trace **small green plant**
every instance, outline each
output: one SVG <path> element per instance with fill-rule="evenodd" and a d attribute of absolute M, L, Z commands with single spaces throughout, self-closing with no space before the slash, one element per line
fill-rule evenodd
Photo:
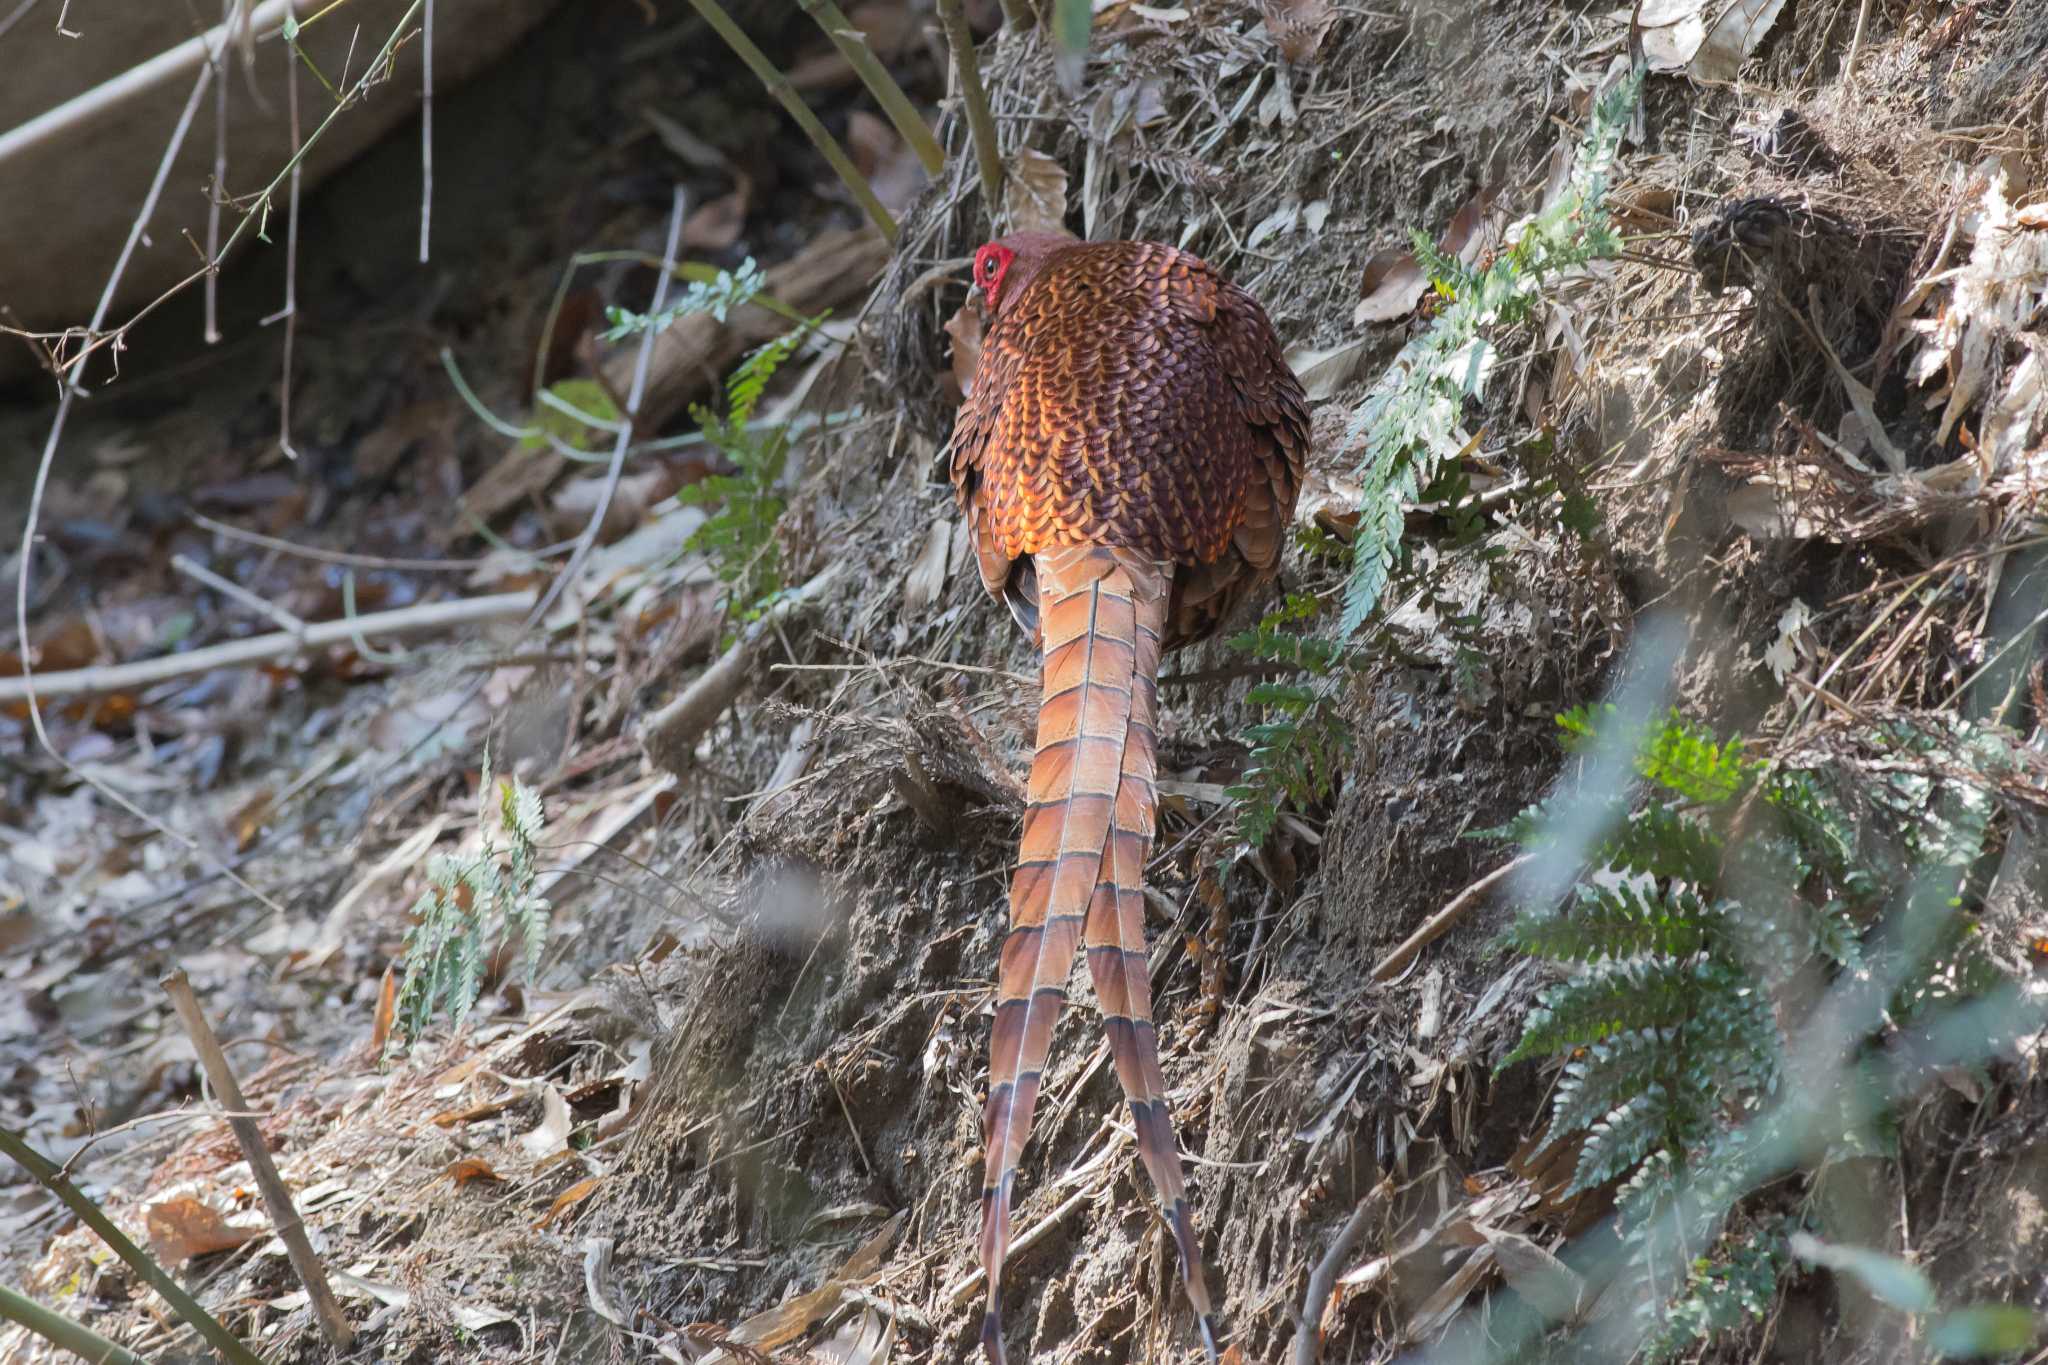
<path fill-rule="evenodd" d="M 1684 1287 L 1672 1298 L 1661 1323 L 1645 1342 L 1642 1359 L 1649 1365 L 1677 1359 L 1716 1336 L 1761 1320 L 1768 1313 L 1787 1262 L 1785 1218 L 1773 1218 L 1765 1223 L 1722 1236 L 1713 1247 L 1686 1266 Z"/>
<path fill-rule="evenodd" d="M 768 382 L 822 319 L 812 319 L 749 354 L 729 377 L 723 415 L 699 405 L 690 409 L 706 437 L 734 466 L 733 473 L 712 475 L 679 491 L 679 502 L 713 509 L 684 547 L 710 555 L 725 586 L 727 621 L 736 625 L 758 619 L 784 589 L 774 529 L 786 506 L 781 483 L 792 437 L 788 425 L 757 425 L 752 419 Z"/>
<path fill-rule="evenodd" d="M 540 797 L 516 777 L 495 782 L 486 747 L 480 779 L 479 847 L 461 856 L 435 855 L 428 864 L 428 886 L 410 909 L 414 921 L 404 939 L 405 975 L 397 1003 L 397 1023 L 406 1040 L 416 1039 L 439 1010 L 457 1023 L 479 999 L 486 962 L 499 940 L 515 934 L 522 943 L 528 976 L 535 972 L 547 934 L 550 906 L 536 891 L 538 843 L 546 822 Z"/>
<path fill-rule="evenodd" d="M 1627 1175 L 1654 1151 L 1682 1157 L 1776 1088 L 1784 1049 L 1770 991 L 1818 958 L 1842 969 L 1861 965 L 1855 915 L 1868 907 L 1846 878 L 1846 832 L 1809 774 L 1772 769 L 1745 756 L 1740 740 L 1718 742 L 1673 713 L 1626 740 L 1647 790 L 1632 808 L 1625 793 L 1601 797 L 1611 827 L 1561 909 L 1526 908 L 1508 929 L 1505 941 L 1519 953 L 1575 967 L 1574 975 L 1545 992 L 1504 1064 L 1560 1053 L 1568 1058 L 1553 1097 L 1551 1139 L 1584 1133 L 1573 1192 Z M 1526 811 L 1501 832 L 1530 849 L 1549 848 L 1561 814 L 1555 802 Z M 1616 721 L 1611 707 L 1565 713 L 1558 722 L 1572 747 L 1584 750 Z"/>
<path fill-rule="evenodd" d="M 576 451 L 590 451 L 594 442 L 594 434 L 618 422 L 619 414 L 609 394 L 599 382 L 588 378 L 569 378 L 554 382 L 545 392 L 549 397 L 536 407 L 530 427 L 520 438 L 521 448 L 536 449 L 548 445 L 550 435 Z"/>
<path fill-rule="evenodd" d="M 1595 104 L 1570 184 L 1555 204 L 1529 223 L 1515 242 L 1482 268 L 1474 269 L 1446 256 L 1423 234 L 1414 234 L 1416 255 L 1444 306 L 1424 333 L 1407 344 L 1350 423 L 1345 448 L 1362 448 L 1360 520 L 1349 549 L 1350 565 L 1335 628 L 1319 639 L 1301 628 L 1311 613 L 1285 609 L 1230 644 L 1257 658 L 1297 663 L 1316 676 L 1308 683 L 1270 683 L 1254 688 L 1248 699 L 1263 708 L 1260 720 L 1245 730 L 1251 765 L 1236 788 L 1235 834 L 1225 865 L 1254 852 L 1271 832 L 1285 803 L 1305 804 L 1328 793 L 1347 739 L 1338 703 L 1353 670 L 1339 666 L 1350 642 L 1406 561 L 1401 553 L 1407 508 L 1418 501 L 1441 501 L 1453 544 L 1476 545 L 1483 529 L 1467 481 L 1453 459 L 1467 444 L 1458 436 L 1465 401 L 1482 393 L 1495 356 L 1486 334 L 1528 318 L 1547 284 L 1569 269 L 1619 253 L 1621 240 L 1603 200 L 1619 143 L 1634 107 L 1639 81 L 1630 76 Z M 1330 535 L 1316 527 L 1303 543 L 1313 557 L 1330 549 Z M 1469 621 L 1446 620 L 1454 630 L 1469 629 Z M 1420 576 L 1416 584 L 1428 597 L 1432 585 Z M 1478 665 L 1475 656 L 1459 660 L 1461 667 Z"/>
<path fill-rule="evenodd" d="M 1458 437 L 1465 402 L 1483 393 L 1497 354 L 1487 334 L 1527 319 L 1540 299 L 1542 287 L 1565 271 L 1620 252 L 1620 238 L 1604 200 L 1615 157 L 1635 105 L 1640 79 L 1631 75 L 1595 103 L 1569 186 L 1556 202 L 1528 224 L 1513 243 L 1477 270 L 1442 254 L 1424 233 L 1414 233 L 1415 253 L 1438 297 L 1447 301 L 1426 331 L 1403 347 L 1381 384 L 1353 416 L 1344 448 L 1362 448 L 1360 518 L 1337 634 L 1347 637 L 1364 623 L 1382 596 L 1399 559 L 1406 509 L 1467 444 Z"/>
<path fill-rule="evenodd" d="M 1969 869 L 1983 849 L 1992 807 L 1986 775 L 2009 760 L 2001 739 L 1962 727 L 1944 735 L 1891 726 L 1875 736 L 1882 753 L 1855 773 L 1768 764 L 1671 713 L 1625 735 L 1613 707 L 1590 707 L 1558 717 L 1566 744 L 1577 751 L 1617 739 L 1631 756 L 1642 791 L 1561 795 L 1487 834 L 1542 851 L 1592 802 L 1604 830 L 1560 906 L 1525 906 L 1504 936 L 1507 946 L 1569 973 L 1542 995 L 1502 1066 L 1538 1056 L 1564 1059 L 1551 1102 L 1548 1141 L 1580 1141 L 1570 1193 L 1616 1181 L 1621 1249 L 1648 1292 L 1654 1320 L 1649 1359 L 1663 1360 L 1763 1309 L 1783 1267 L 1782 1227 L 1766 1220 L 1732 1241 L 1716 1232 L 1721 1216 L 1801 1150 L 1842 1156 L 1885 1150 L 1891 1130 L 1887 1082 L 1852 1062 L 1861 1041 L 1945 1009 L 1982 1002 L 2002 981 L 1960 907 Z M 1882 982 L 1844 1038 L 1850 1064 L 1818 1091 L 1785 1084 L 1801 1032 L 1833 982 L 1855 990 Z"/>
<path fill-rule="evenodd" d="M 698 274 L 679 302 L 651 316 L 616 307 L 606 310 L 612 326 L 604 337 L 613 342 L 650 330 L 662 330 L 684 315 L 708 312 L 722 322 L 733 309 L 753 302 L 795 319 L 795 328 L 746 355 L 727 380 L 722 413 L 700 404 L 689 409 L 705 437 L 733 466 L 732 472 L 714 474 L 679 491 L 679 502 L 709 509 L 706 520 L 684 544 L 684 550 L 709 555 L 726 590 L 725 607 L 729 624 L 738 625 L 760 618 L 784 587 L 773 531 L 787 504 L 780 487 L 793 433 L 787 424 L 756 423 L 755 413 L 771 379 L 823 322 L 824 316 L 804 318 L 764 295 L 766 276 L 750 257 L 737 271 Z"/>
<path fill-rule="evenodd" d="M 766 284 L 766 275 L 752 257 L 747 257 L 736 271 L 718 271 L 706 278 L 693 278 L 681 298 L 656 314 L 643 314 L 616 306 L 606 308 L 607 320 L 613 325 L 602 335 L 605 341 L 615 343 L 649 331 L 661 332 L 686 315 L 709 312 L 720 324 L 727 321 L 729 313 L 761 296 Z"/>
<path fill-rule="evenodd" d="M 1350 739 L 1337 707 L 1346 670 L 1344 650 L 1338 641 L 1294 629 L 1321 610 L 1315 597 L 1291 593 L 1281 608 L 1265 616 L 1255 630 L 1233 637 L 1229 646 L 1256 659 L 1292 665 L 1314 676 L 1311 684 L 1264 680 L 1248 690 L 1248 701 L 1263 708 L 1264 718 L 1244 731 L 1251 752 L 1238 782 L 1226 790 L 1234 803 L 1235 832 L 1221 859 L 1224 870 L 1256 852 L 1270 836 L 1285 805 L 1307 806 L 1329 795 Z"/>

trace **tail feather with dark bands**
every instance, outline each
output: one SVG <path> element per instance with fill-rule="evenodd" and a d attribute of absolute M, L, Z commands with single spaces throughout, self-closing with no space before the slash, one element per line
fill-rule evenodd
<path fill-rule="evenodd" d="M 1035 555 L 1042 656 L 1042 700 L 1018 865 L 1011 887 L 1011 928 L 1002 950 L 984 1126 L 986 1144 L 981 1252 L 989 1293 L 982 1341 L 991 1361 L 1005 1362 L 1000 1327 L 1001 1284 L 1016 1173 L 1075 951 L 1085 938 L 1120 1080 L 1131 1102 L 1141 1156 L 1162 1197 L 1209 1355 L 1216 1358 L 1211 1313 L 1163 1088 L 1152 1022 L 1143 929 L 1142 876 L 1154 829 L 1157 670 L 1171 583 L 1171 566 L 1119 548 L 1075 547 Z"/>

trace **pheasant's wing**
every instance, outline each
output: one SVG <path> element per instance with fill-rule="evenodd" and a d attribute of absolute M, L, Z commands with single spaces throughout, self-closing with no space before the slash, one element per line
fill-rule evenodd
<path fill-rule="evenodd" d="M 1241 515 L 1227 548 L 1212 561 L 1185 567 L 1177 578 L 1169 627 L 1170 645 L 1206 637 L 1218 629 L 1250 592 L 1277 572 L 1304 472 L 1309 445 L 1310 423 L 1305 392 L 1287 364 L 1269 321 L 1255 299 L 1202 268 L 1192 273 L 1187 305 L 1202 317 L 1218 384 L 1231 394 L 1231 418 L 1254 466 L 1241 500 Z"/>
<path fill-rule="evenodd" d="M 1013 583 L 1014 559 L 1003 551 L 989 523 L 988 510 L 980 496 L 1005 397 L 1012 390 L 1025 359 L 1023 349 L 1005 337 L 1003 328 L 991 326 L 987 331 L 970 390 L 957 411 L 950 443 L 949 471 L 958 504 L 966 520 L 984 587 L 993 598 L 1009 598 L 1011 608 L 1026 629 L 1035 629 L 1035 592 L 1029 595 L 1029 620 Z"/>

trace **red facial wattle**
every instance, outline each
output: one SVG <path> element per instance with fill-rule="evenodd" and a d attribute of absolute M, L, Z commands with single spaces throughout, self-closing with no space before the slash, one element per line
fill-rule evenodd
<path fill-rule="evenodd" d="M 982 290 L 989 309 L 993 311 L 996 307 L 1003 281 L 1011 264 L 1015 258 L 1015 252 L 996 243 L 987 243 L 977 251 L 974 264 L 974 277 L 976 285 Z"/>

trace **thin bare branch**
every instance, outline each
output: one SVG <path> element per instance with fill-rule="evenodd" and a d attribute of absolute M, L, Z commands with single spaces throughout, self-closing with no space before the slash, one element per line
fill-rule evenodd
<path fill-rule="evenodd" d="M 292 657 L 301 650 L 350 641 L 354 636 L 381 637 L 443 631 L 461 626 L 519 618 L 534 607 L 535 593 L 528 591 L 415 605 L 390 611 L 304 625 L 303 633 L 277 632 L 228 642 L 198 650 L 130 663 L 42 673 L 29 677 L 0 678 L 0 704 L 21 702 L 32 698 L 38 703 L 69 697 L 126 691 L 216 668 L 240 666 Z"/>
<path fill-rule="evenodd" d="M 1521 868 L 1535 860 L 1534 855 L 1522 855 L 1480 878 L 1462 891 L 1414 931 L 1373 969 L 1370 980 L 1383 984 L 1392 980 L 1426 947 L 1481 901 L 1488 893 Z"/>

